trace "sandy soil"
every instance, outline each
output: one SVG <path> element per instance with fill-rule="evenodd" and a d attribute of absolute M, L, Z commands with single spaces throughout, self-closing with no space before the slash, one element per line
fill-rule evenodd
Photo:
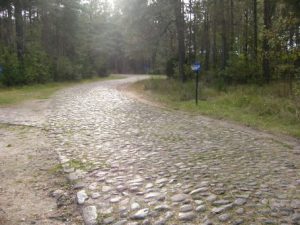
<path fill-rule="evenodd" d="M 53 150 L 42 128 L 42 125 L 46 117 L 48 101 L 32 101 L 16 106 L 0 108 L 0 188 L 0 225 L 26 225 L 33 224 L 42 225 L 81 224 L 73 197 L 67 197 L 73 195 L 64 176 L 59 169 L 59 163 L 55 151 Z M 63 194 L 58 195 L 54 199 L 53 192 L 60 189 Z"/>

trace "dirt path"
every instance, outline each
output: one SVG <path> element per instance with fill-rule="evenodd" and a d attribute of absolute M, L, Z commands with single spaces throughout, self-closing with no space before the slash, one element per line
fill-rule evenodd
<path fill-rule="evenodd" d="M 7 108 L 0 108 L 0 175 L 1 179 L 0 188 L 0 225 L 30 225 L 28 224 L 47 225 L 80 224 L 80 218 L 76 209 L 72 193 L 67 185 L 66 179 L 59 169 L 59 163 L 56 153 L 52 148 L 43 129 L 44 124 L 46 120 L 49 101 L 31 101 L 20 105 Z M 57 191 L 56 199 L 51 193 Z M 61 190 L 64 195 L 59 195 L 60 191 L 56 190 Z"/>

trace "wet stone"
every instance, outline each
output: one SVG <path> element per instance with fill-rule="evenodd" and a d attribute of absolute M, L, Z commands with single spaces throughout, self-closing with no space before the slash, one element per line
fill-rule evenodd
<path fill-rule="evenodd" d="M 64 191 L 62 190 L 56 190 L 50 194 L 52 195 L 51 196 L 56 199 L 60 198 L 63 194 L 64 196 Z"/>
<path fill-rule="evenodd" d="M 186 221 L 193 221 L 191 220 L 195 219 L 196 216 L 194 212 L 182 212 L 178 214 L 178 216 L 179 220 Z"/>
<path fill-rule="evenodd" d="M 97 218 L 98 218 L 97 214 L 97 210 L 95 206 L 89 206 L 84 208 L 83 209 L 82 213 L 83 215 L 83 219 L 85 223 L 85 225 L 97 225 Z"/>
<path fill-rule="evenodd" d="M 167 211 L 171 209 L 168 205 L 159 205 L 154 208 L 156 211 Z"/>
<path fill-rule="evenodd" d="M 239 225 L 244 224 L 244 220 L 242 219 L 238 219 L 234 221 L 233 224 L 234 225 Z"/>
<path fill-rule="evenodd" d="M 221 222 L 225 222 L 229 220 L 230 219 L 230 215 L 228 214 L 223 214 L 218 217 L 218 218 Z"/>
<path fill-rule="evenodd" d="M 148 216 L 149 210 L 148 208 L 143 208 L 145 209 L 142 209 L 135 213 L 131 218 L 135 220 L 140 220 L 144 219 Z"/>
<path fill-rule="evenodd" d="M 152 199 L 160 200 L 160 201 L 165 199 L 165 196 L 162 194 L 158 192 L 152 192 L 150 193 L 149 193 L 145 195 L 145 199 L 149 199 L 154 198 Z"/>
<path fill-rule="evenodd" d="M 160 184 L 168 182 L 168 179 L 164 178 L 160 179 L 155 181 L 157 182 L 154 183 L 159 184 Z"/>
<path fill-rule="evenodd" d="M 219 201 L 214 201 L 213 204 L 215 206 L 226 205 L 230 203 L 230 201 L 226 200 L 217 200 Z"/>
<path fill-rule="evenodd" d="M 96 192 L 94 193 L 92 193 L 91 196 L 92 199 L 96 199 L 100 197 L 100 193 Z"/>
<path fill-rule="evenodd" d="M 292 208 L 295 209 L 300 209 L 300 200 L 292 200 L 291 205 Z"/>
<path fill-rule="evenodd" d="M 206 211 L 206 207 L 203 205 L 198 205 L 200 206 L 196 207 L 195 211 L 200 212 L 205 212 Z"/>
<path fill-rule="evenodd" d="M 99 185 L 95 182 L 89 185 L 89 190 L 93 191 L 97 189 L 97 185 Z"/>
<path fill-rule="evenodd" d="M 135 202 L 136 203 L 132 203 L 131 206 L 131 210 L 136 210 L 140 209 L 140 205 L 139 204 Z"/>
<path fill-rule="evenodd" d="M 117 186 L 116 189 L 117 191 L 122 192 L 126 190 L 127 188 L 125 186 L 121 185 Z"/>
<path fill-rule="evenodd" d="M 113 224 L 116 225 L 125 225 L 127 222 L 127 220 L 123 219 L 125 220 L 121 220 Z"/>
<path fill-rule="evenodd" d="M 106 215 L 112 214 L 113 212 L 113 207 L 109 207 L 107 208 L 103 208 L 105 209 L 101 210 L 101 214 Z"/>
<path fill-rule="evenodd" d="M 240 215 L 244 214 L 245 210 L 242 208 L 240 208 L 236 210 L 236 212 L 239 216 Z"/>
<path fill-rule="evenodd" d="M 292 219 L 293 223 L 297 225 L 300 224 L 300 213 L 295 213 L 292 217 Z"/>
<path fill-rule="evenodd" d="M 217 198 L 217 196 L 215 195 L 209 195 L 206 199 L 207 201 L 212 202 L 216 200 Z"/>
<path fill-rule="evenodd" d="M 70 181 L 74 181 L 79 179 L 81 177 L 75 172 L 71 172 L 73 173 L 70 173 L 68 177 Z"/>
<path fill-rule="evenodd" d="M 85 188 L 85 184 L 81 182 L 77 182 L 79 183 L 76 183 L 73 187 L 74 190 L 78 190 L 84 188 Z"/>
<path fill-rule="evenodd" d="M 189 193 L 192 195 L 203 192 L 205 192 L 209 189 L 205 187 L 201 187 L 203 188 L 199 188 L 192 191 Z"/>
<path fill-rule="evenodd" d="M 172 212 L 168 212 L 160 218 L 159 217 L 158 221 L 155 222 L 154 225 L 163 225 L 167 224 L 168 221 L 172 218 L 174 214 Z"/>
<path fill-rule="evenodd" d="M 103 223 L 104 225 L 108 224 L 112 224 L 115 220 L 115 218 L 113 217 L 109 217 L 105 219 L 104 218 Z"/>
<path fill-rule="evenodd" d="M 223 212 L 227 210 L 232 208 L 232 204 L 227 204 L 229 205 L 220 206 L 222 207 L 216 207 L 212 209 L 212 213 L 218 214 Z"/>
<path fill-rule="evenodd" d="M 193 206 L 191 205 L 185 205 L 181 206 L 179 211 L 182 212 L 188 212 L 193 211 Z"/>
<path fill-rule="evenodd" d="M 80 190 L 82 191 L 77 192 L 77 203 L 81 205 L 81 204 L 85 204 L 84 203 L 88 198 L 87 194 L 86 194 L 85 190 Z"/>
<path fill-rule="evenodd" d="M 108 192 L 112 190 L 112 187 L 108 186 L 103 186 L 102 188 L 102 192 Z"/>
<path fill-rule="evenodd" d="M 113 197 L 115 198 L 111 198 L 110 201 L 112 203 L 117 203 L 123 198 L 121 197 Z"/>
<path fill-rule="evenodd" d="M 200 200 L 195 200 L 195 204 L 200 205 L 204 204 L 204 201 Z"/>
<path fill-rule="evenodd" d="M 147 189 L 149 189 L 153 187 L 154 185 L 152 183 L 148 183 L 145 187 Z"/>
<path fill-rule="evenodd" d="M 149 219 L 145 219 L 142 223 L 142 225 L 151 225 L 151 223 Z"/>
<path fill-rule="evenodd" d="M 244 198 L 237 198 L 234 202 L 235 205 L 239 205 L 240 206 L 246 204 L 247 200 Z"/>
<path fill-rule="evenodd" d="M 211 220 L 207 219 L 204 220 L 202 225 L 213 225 L 214 224 Z"/>
<path fill-rule="evenodd" d="M 181 202 L 188 199 L 190 197 L 188 195 L 184 194 L 178 194 L 173 196 L 172 195 L 171 200 L 174 202 Z"/>

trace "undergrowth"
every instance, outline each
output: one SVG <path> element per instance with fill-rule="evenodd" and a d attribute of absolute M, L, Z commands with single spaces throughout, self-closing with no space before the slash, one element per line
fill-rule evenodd
<path fill-rule="evenodd" d="M 142 92 L 153 99 L 174 108 L 209 115 L 218 118 L 228 119 L 242 123 L 246 125 L 271 131 L 278 132 L 300 137 L 300 96 L 296 91 L 294 95 L 288 95 L 286 89 L 286 84 L 279 82 L 264 86 L 252 85 L 242 85 L 230 86 L 225 89 L 221 90 L 214 87 L 209 87 L 200 82 L 200 101 L 197 107 L 195 104 L 195 84 L 192 80 L 183 84 L 175 80 L 162 78 L 161 77 L 142 81 L 134 84 L 133 88 Z M 295 88 L 296 90 L 300 89 L 299 83 Z"/>

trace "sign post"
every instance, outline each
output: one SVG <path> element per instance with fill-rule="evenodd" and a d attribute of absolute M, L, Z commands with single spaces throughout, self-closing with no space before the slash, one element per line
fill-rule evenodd
<path fill-rule="evenodd" d="M 196 95 L 195 97 L 196 105 L 198 105 L 199 85 L 199 75 L 201 68 L 201 64 L 199 63 L 195 63 L 191 66 L 192 70 L 196 73 L 196 92 L 195 96 Z"/>

